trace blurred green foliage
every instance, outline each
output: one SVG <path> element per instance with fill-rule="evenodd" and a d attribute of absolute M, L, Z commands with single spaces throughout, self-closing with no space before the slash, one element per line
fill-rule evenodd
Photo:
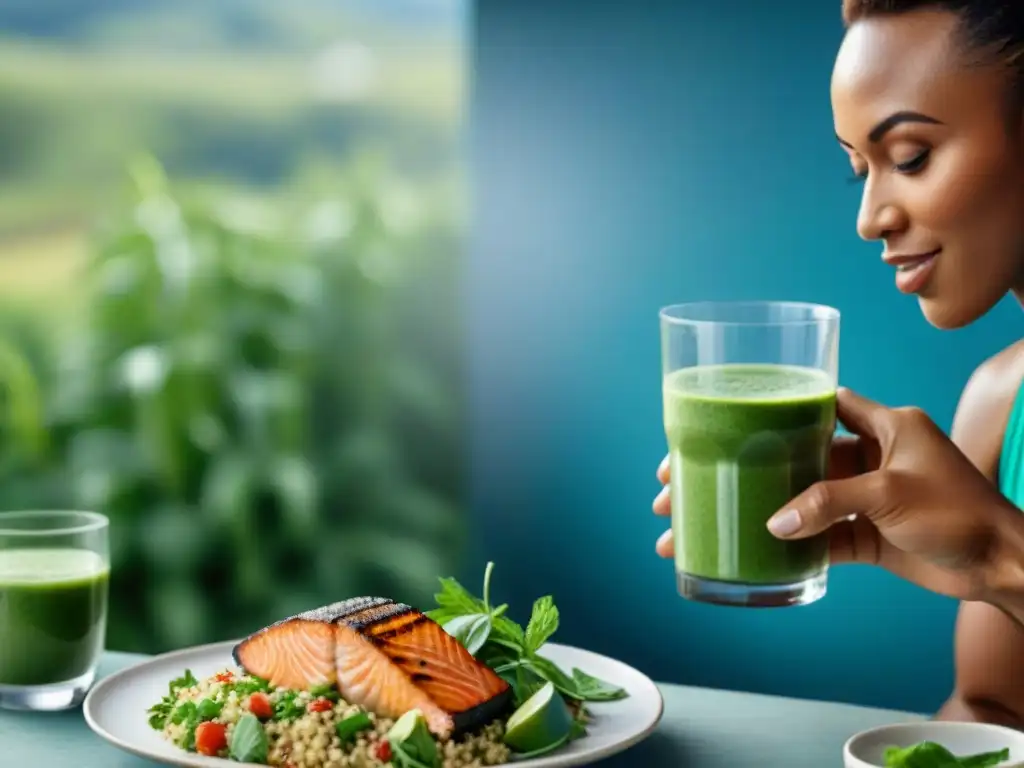
<path fill-rule="evenodd" d="M 86 298 L 85 317 L 51 342 L 37 327 L 13 314 L 3 318 L 0 352 L 0 505 L 7 509 L 68 504 L 103 511 L 112 519 L 112 607 L 109 647 L 149 652 L 243 634 L 287 614 L 355 594 L 379 593 L 426 605 L 440 574 L 454 572 L 463 541 L 458 303 L 459 212 L 451 188 L 408 188 L 401 175 L 365 154 L 324 190 L 264 208 L 229 195 L 183 193 L 166 180 L 162 166 L 146 155 L 131 166 L 131 192 L 116 217 L 99 232 L 77 283 Z"/>
<path fill-rule="evenodd" d="M 461 239 L 460 183 L 463 28 L 460 2 L 304 0 L 296 5 L 272 0 L 14 0 L 0 4 L 0 433 L 0 509 L 85 506 L 108 513 L 113 522 L 111 648 L 151 652 L 243 634 L 286 614 L 354 594 L 377 593 L 421 604 L 428 603 L 438 575 L 455 571 L 463 532 L 458 270 Z"/>

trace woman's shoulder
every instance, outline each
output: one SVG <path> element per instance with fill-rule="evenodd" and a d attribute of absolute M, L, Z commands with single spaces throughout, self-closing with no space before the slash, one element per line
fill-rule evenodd
<path fill-rule="evenodd" d="M 1001 399 L 1009 399 L 1011 406 L 1024 377 L 1024 338 L 984 361 L 973 373 L 965 389 L 965 395 L 971 390 L 979 390 L 977 395 Z"/>
<path fill-rule="evenodd" d="M 993 480 L 996 476 L 1006 428 L 1024 376 L 1024 340 L 1021 340 L 983 362 L 970 377 L 962 393 L 952 429 L 952 438 L 976 465 Z"/>

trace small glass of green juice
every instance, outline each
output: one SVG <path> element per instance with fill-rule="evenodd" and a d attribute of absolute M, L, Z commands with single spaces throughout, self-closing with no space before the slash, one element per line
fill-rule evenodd
<path fill-rule="evenodd" d="M 809 604 L 824 596 L 827 583 L 827 542 L 823 536 L 796 541 L 777 540 L 766 528 L 767 519 L 805 489 L 826 476 L 831 442 L 835 431 L 840 313 L 834 308 L 808 303 L 764 301 L 707 301 L 667 306 L 660 311 L 664 423 L 669 452 L 672 526 L 678 591 L 686 599 L 723 605 L 773 607 Z"/>
<path fill-rule="evenodd" d="M 108 518 L 98 513 L 81 511 L 22 511 L 0 513 L 0 707 L 27 710 L 62 710 L 80 705 L 92 684 L 105 640 L 107 617 L 109 571 Z"/>

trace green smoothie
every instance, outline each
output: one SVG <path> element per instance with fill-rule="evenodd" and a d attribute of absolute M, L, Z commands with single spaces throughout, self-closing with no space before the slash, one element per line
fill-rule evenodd
<path fill-rule="evenodd" d="M 836 422 L 835 387 L 829 375 L 814 369 L 777 365 L 740 364 L 686 368 L 673 372 L 664 381 L 665 428 L 670 453 L 672 514 L 677 571 L 708 579 L 757 585 L 795 583 L 821 573 L 827 562 L 827 544 L 824 537 L 786 542 L 774 538 L 765 527 L 769 517 L 802 491 L 825 477 L 830 445 Z"/>
<path fill-rule="evenodd" d="M 97 661 L 105 640 L 109 570 L 103 559 L 94 552 L 82 549 L 0 549 L 0 685 L 42 685 L 68 681 L 86 674 Z"/>

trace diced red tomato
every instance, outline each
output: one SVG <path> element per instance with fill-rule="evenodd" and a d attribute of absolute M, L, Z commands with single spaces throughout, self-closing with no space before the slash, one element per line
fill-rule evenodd
<path fill-rule="evenodd" d="M 265 693 L 257 692 L 250 695 L 248 702 L 248 708 L 253 715 L 262 720 L 270 719 L 273 715 L 273 708 L 269 698 Z"/>
<path fill-rule="evenodd" d="M 307 709 L 311 712 L 323 712 L 331 710 L 333 707 L 333 703 L 325 698 L 319 698 L 309 703 Z"/>
<path fill-rule="evenodd" d="M 234 678 L 232 672 L 224 672 L 222 673 L 218 673 L 215 677 L 215 681 L 222 683 L 229 683 L 233 682 Z"/>
<path fill-rule="evenodd" d="M 385 763 L 390 761 L 392 757 L 392 750 L 389 741 L 385 739 L 379 743 L 376 749 L 376 758 Z"/>
<path fill-rule="evenodd" d="M 208 721 L 198 725 L 195 734 L 196 751 L 201 754 L 209 756 L 215 756 L 223 749 L 227 747 L 226 728 L 223 724 Z"/>

